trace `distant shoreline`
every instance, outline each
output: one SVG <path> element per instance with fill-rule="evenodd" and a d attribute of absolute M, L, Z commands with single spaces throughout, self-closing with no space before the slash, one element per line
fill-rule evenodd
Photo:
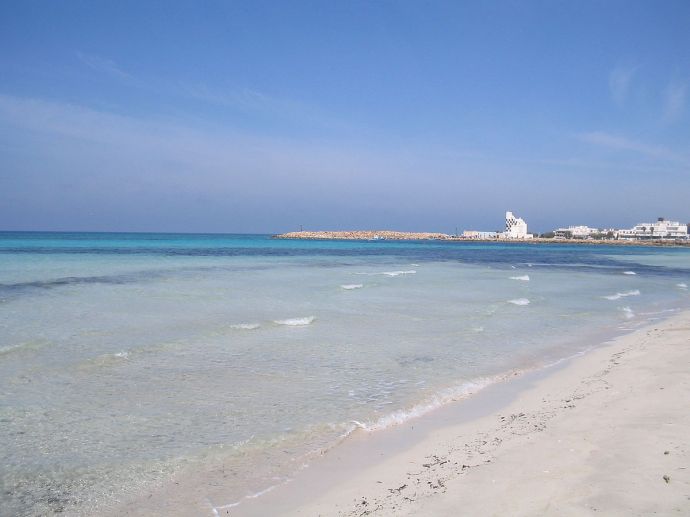
<path fill-rule="evenodd" d="M 385 230 L 379 231 L 370 231 L 299 231 L 273 235 L 274 239 L 297 240 L 324 240 L 397 241 L 426 240 L 435 240 L 451 242 L 474 243 L 516 243 L 520 244 L 593 245 L 628 246 L 673 247 L 690 247 L 690 241 L 660 240 L 645 240 L 603 239 L 599 240 L 577 239 L 540 238 L 526 239 L 482 239 L 455 237 L 448 234 L 429 232 L 402 232 Z"/>

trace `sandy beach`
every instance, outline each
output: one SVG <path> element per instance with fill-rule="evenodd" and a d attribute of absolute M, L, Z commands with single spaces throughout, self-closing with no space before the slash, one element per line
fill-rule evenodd
<path fill-rule="evenodd" d="M 446 406 L 432 414 L 379 433 L 360 432 L 313 463 L 292 481 L 236 507 L 215 509 L 219 515 L 454 515 L 686 515 L 690 514 L 690 312 L 685 312 L 617 338 L 587 353 L 541 371 L 529 373 L 491 387 L 466 400 Z"/>

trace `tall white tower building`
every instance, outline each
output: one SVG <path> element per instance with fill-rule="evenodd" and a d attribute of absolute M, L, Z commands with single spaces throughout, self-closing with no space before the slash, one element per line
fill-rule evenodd
<path fill-rule="evenodd" d="M 533 237 L 533 235 L 527 233 L 527 223 L 521 218 L 515 216 L 512 212 L 508 211 L 506 214 L 506 222 L 504 234 L 504 238 L 517 239 L 529 239 Z"/>

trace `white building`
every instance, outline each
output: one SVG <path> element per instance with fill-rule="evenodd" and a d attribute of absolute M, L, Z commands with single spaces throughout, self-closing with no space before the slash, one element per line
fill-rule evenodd
<path fill-rule="evenodd" d="M 527 223 L 521 218 L 515 216 L 512 212 L 508 211 L 506 214 L 505 230 L 502 235 L 503 238 L 512 239 L 532 239 L 534 235 L 527 233 Z"/>
<path fill-rule="evenodd" d="M 663 218 L 659 218 L 657 222 L 653 223 L 641 223 L 628 230 L 619 230 L 618 235 L 619 239 L 638 240 L 652 239 L 656 240 L 665 239 L 688 239 L 688 226 L 677 221 L 668 221 Z"/>
<path fill-rule="evenodd" d="M 466 239 L 491 240 L 492 239 L 532 239 L 534 235 L 527 233 L 527 223 L 522 219 L 517 217 L 511 212 L 506 212 L 505 232 L 495 232 L 468 230 L 463 231 L 461 238 Z"/>
<path fill-rule="evenodd" d="M 580 225 L 578 226 L 570 226 L 567 228 L 561 228 L 554 230 L 554 236 L 558 238 L 564 238 L 585 239 L 594 236 L 594 235 L 602 233 L 599 229 L 587 227 L 589 226 Z"/>
<path fill-rule="evenodd" d="M 499 238 L 499 232 L 482 231 L 468 230 L 464 230 L 461 236 L 464 239 L 489 240 Z"/>

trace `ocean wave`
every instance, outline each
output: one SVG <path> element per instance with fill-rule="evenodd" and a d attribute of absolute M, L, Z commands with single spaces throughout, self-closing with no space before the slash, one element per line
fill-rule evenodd
<path fill-rule="evenodd" d="M 530 300 L 525 298 L 517 298 L 519 299 L 508 300 L 507 304 L 508 303 L 509 303 L 520 306 L 525 306 L 530 304 Z"/>
<path fill-rule="evenodd" d="M 5 346 L 1 346 L 0 349 L 0 356 L 6 354 L 25 348 L 28 345 L 24 343 L 20 343 L 20 344 Z"/>
<path fill-rule="evenodd" d="M 12 345 L 8 346 L 0 347 L 0 355 L 5 355 L 3 354 L 9 353 L 20 348 L 21 348 L 22 345 Z"/>
<path fill-rule="evenodd" d="M 38 339 L 40 340 L 35 340 L 23 342 L 11 345 L 0 346 L 0 356 L 10 354 L 14 352 L 18 352 L 30 350 L 36 350 L 48 344 L 48 341 Z"/>
<path fill-rule="evenodd" d="M 363 287 L 363 284 L 345 284 L 340 286 L 343 289 L 347 290 L 351 290 L 358 289 Z"/>
<path fill-rule="evenodd" d="M 292 326 L 303 326 L 311 324 L 315 320 L 315 316 L 307 316 L 309 317 L 296 318 L 292 318 L 280 320 L 274 320 L 274 323 L 281 325 Z"/>
<path fill-rule="evenodd" d="M 417 270 L 394 270 L 396 271 L 373 272 L 374 273 L 366 272 L 358 272 L 354 274 L 361 275 L 372 276 L 381 275 L 385 276 L 394 277 L 405 275 L 416 274 Z"/>
<path fill-rule="evenodd" d="M 383 416 L 377 420 L 372 422 L 361 422 L 356 420 L 352 420 L 353 430 L 358 428 L 368 432 L 379 431 L 393 426 L 402 424 L 411 419 L 418 418 L 451 402 L 464 399 L 491 385 L 518 374 L 518 371 L 512 371 L 508 373 L 500 375 L 480 378 L 470 381 L 439 391 L 423 402 L 406 409 L 402 409 Z"/>
<path fill-rule="evenodd" d="M 83 369 L 90 370 L 100 368 L 114 367 L 121 364 L 130 359 L 130 351 L 119 351 L 121 352 L 109 353 L 86 359 L 80 362 L 75 366 L 79 369 Z"/>
<path fill-rule="evenodd" d="M 237 324 L 233 324 L 229 326 L 231 329 L 240 330 L 252 330 L 256 329 L 260 327 L 260 324 L 256 323 L 241 323 Z"/>
<path fill-rule="evenodd" d="M 219 510 L 228 510 L 235 507 L 239 506 L 245 499 L 254 499 L 258 498 L 275 489 L 283 483 L 272 485 L 264 489 L 254 493 L 246 495 L 241 500 L 230 503 L 217 506 L 212 506 L 212 511 L 215 516 L 220 517 Z M 287 483 L 287 479 L 283 481 Z"/>
<path fill-rule="evenodd" d="M 636 275 L 637 273 L 633 271 L 624 271 L 623 274 L 626 275 Z"/>
<path fill-rule="evenodd" d="M 609 300 L 617 300 L 624 297 L 634 296 L 638 296 L 640 295 L 640 291 L 636 289 L 624 292 L 619 292 L 613 295 L 606 296 L 602 297 Z"/>
<path fill-rule="evenodd" d="M 619 310 L 621 310 L 626 318 L 627 319 L 631 319 L 635 317 L 635 313 L 633 311 L 630 307 L 626 306 L 627 307 L 620 307 Z"/>
<path fill-rule="evenodd" d="M 687 290 L 688 288 L 687 284 L 685 283 L 680 283 L 676 284 L 676 286 L 681 289 Z"/>
<path fill-rule="evenodd" d="M 520 281 L 530 281 L 530 279 L 529 275 L 523 275 L 519 276 L 514 276 L 510 277 L 510 279 Z"/>

